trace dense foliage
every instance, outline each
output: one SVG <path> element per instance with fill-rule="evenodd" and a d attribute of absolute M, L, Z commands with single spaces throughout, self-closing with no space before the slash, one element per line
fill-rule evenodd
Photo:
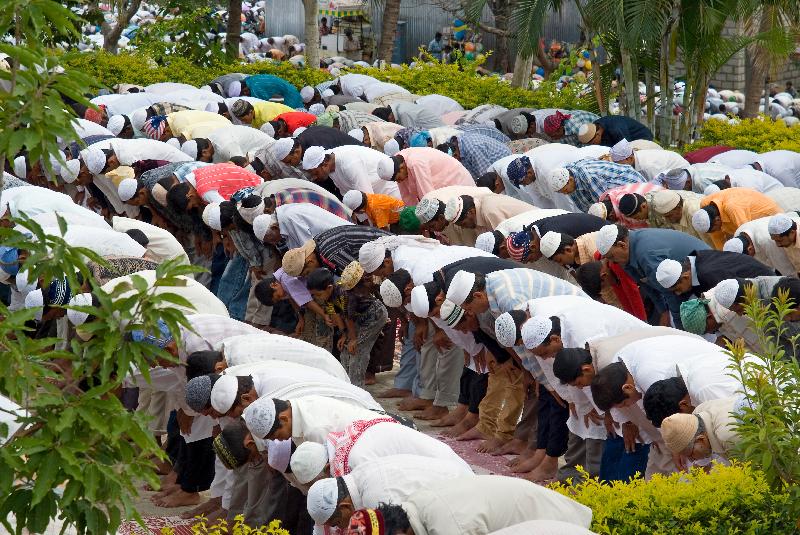
<path fill-rule="evenodd" d="M 648 481 L 638 478 L 627 483 L 618 482 L 608 485 L 590 478 L 574 487 L 554 486 L 556 490 L 591 508 L 593 512 L 591 530 L 599 534 L 630 535 L 645 533 L 656 533 L 660 535 L 761 534 L 794 533 L 797 521 L 787 514 L 790 498 L 786 493 L 772 491 L 763 474 L 749 465 L 735 464 L 731 466 L 717 465 L 708 473 L 696 468 L 690 473 L 675 473 L 668 476 L 656 475 Z"/>
<path fill-rule="evenodd" d="M 702 128 L 700 138 L 695 142 L 684 147 L 684 153 L 708 146 L 724 145 L 760 153 L 780 149 L 800 151 L 800 127 L 787 126 L 783 121 L 773 121 L 768 118 L 761 117 L 754 119 L 746 119 L 733 124 L 723 121 L 712 120 L 705 122 Z"/>
<path fill-rule="evenodd" d="M 281 527 L 281 522 L 275 519 L 267 525 L 257 528 L 253 528 L 244 523 L 243 515 L 239 515 L 235 517 L 233 524 L 229 525 L 226 520 L 221 519 L 209 525 L 205 519 L 202 519 L 197 523 L 192 526 L 192 532 L 197 535 L 290 535 L 289 531 Z M 175 531 L 170 528 L 162 528 L 162 535 L 173 535 Z"/>
<path fill-rule="evenodd" d="M 583 109 L 594 105 L 593 98 L 581 96 L 572 89 L 558 91 L 553 83 L 545 82 L 539 89 L 531 91 L 514 87 L 496 77 L 483 77 L 471 72 L 460 70 L 458 65 L 446 65 L 438 63 L 421 63 L 413 67 L 405 66 L 395 69 L 361 68 L 354 71 L 370 75 L 380 80 L 401 85 L 413 93 L 421 95 L 436 93 L 453 98 L 466 108 L 473 108 L 486 103 L 498 104 L 510 108 L 517 107 Z M 233 72 L 240 72 L 248 74 L 273 74 L 286 79 L 296 86 L 315 85 L 331 78 L 327 72 L 319 69 L 300 69 L 287 62 L 278 63 L 267 61 L 249 64 L 226 64 L 218 61 L 204 67 L 180 56 L 172 56 L 160 63 L 148 56 L 140 53 L 113 55 L 101 51 L 83 54 L 71 55 L 65 58 L 65 64 L 93 76 L 106 86 L 110 87 L 118 83 L 131 83 L 143 85 L 166 81 L 181 82 L 199 86 L 222 74 Z"/>

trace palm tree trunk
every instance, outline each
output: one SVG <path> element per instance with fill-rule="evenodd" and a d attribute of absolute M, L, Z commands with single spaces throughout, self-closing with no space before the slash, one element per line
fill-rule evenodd
<path fill-rule="evenodd" d="M 117 19 L 115 26 L 111 27 L 104 22 L 102 26 L 101 31 L 104 37 L 103 48 L 106 52 L 117 53 L 118 43 L 123 31 L 127 26 L 131 19 L 140 8 L 142 0 L 133 0 L 126 6 L 126 2 L 120 2 L 118 6 Z"/>
<path fill-rule="evenodd" d="M 674 87 L 670 69 L 670 50 L 672 26 L 670 24 L 667 31 L 662 38 L 660 54 L 659 74 L 661 89 L 661 101 L 660 132 L 659 139 L 664 147 L 671 146 L 672 140 L 673 95 L 674 93 Z"/>
<path fill-rule="evenodd" d="M 508 56 L 508 38 L 504 35 L 495 35 L 496 45 L 493 53 L 494 65 L 494 69 L 500 73 L 504 73 L 508 72 L 509 63 Z M 495 26 L 500 29 L 504 30 L 508 30 L 508 17 L 506 13 L 495 13 Z"/>
<path fill-rule="evenodd" d="M 650 69 L 645 70 L 646 98 L 645 104 L 646 108 L 646 116 L 647 126 L 653 131 L 655 131 L 655 80 Z"/>
<path fill-rule="evenodd" d="M 318 69 L 320 65 L 320 50 L 319 27 L 317 23 L 317 16 L 318 4 L 317 0 L 303 0 L 304 10 L 304 24 L 305 54 L 308 68 Z"/>
<path fill-rule="evenodd" d="M 517 53 L 515 60 L 512 82 L 511 83 L 512 86 L 527 89 L 529 85 L 531 77 L 531 71 L 533 63 L 533 56 L 525 58 L 521 54 Z"/>
<path fill-rule="evenodd" d="M 626 116 L 637 119 L 640 118 L 636 115 L 638 95 L 638 78 L 633 69 L 633 64 L 630 52 L 623 46 L 620 50 L 622 65 L 622 73 L 624 92 L 623 109 Z"/>
<path fill-rule="evenodd" d="M 381 37 L 377 55 L 377 59 L 390 63 L 395 41 L 395 37 L 401 4 L 401 0 L 386 0 L 384 4 L 384 9 L 381 28 Z"/>
<path fill-rule="evenodd" d="M 230 0 L 228 7 L 228 18 L 226 32 L 225 49 L 227 57 L 231 60 L 236 60 L 239 56 L 239 50 L 242 22 L 241 23 L 242 8 L 240 0 Z"/>
<path fill-rule="evenodd" d="M 768 54 L 762 45 L 756 43 L 749 46 L 745 54 L 746 59 L 745 102 L 743 116 L 747 118 L 756 117 L 761 111 L 759 107 L 764 86 L 764 81 L 768 75 L 769 63 Z M 763 6 L 760 14 L 759 33 L 764 33 L 772 29 L 772 11 L 775 7 Z"/>

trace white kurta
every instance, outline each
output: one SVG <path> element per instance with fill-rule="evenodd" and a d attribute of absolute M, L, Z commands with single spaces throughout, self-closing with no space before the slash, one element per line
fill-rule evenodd
<path fill-rule="evenodd" d="M 752 189 L 763 193 L 784 188 L 784 185 L 777 179 L 766 173 L 747 167 L 748 168 L 735 169 L 730 172 L 731 182 L 731 186 Z"/>
<path fill-rule="evenodd" d="M 670 150 L 658 149 L 646 149 L 634 151 L 635 169 L 643 175 L 648 181 L 652 181 L 658 174 L 674 169 L 688 168 L 690 164 L 678 153 Z"/>
<path fill-rule="evenodd" d="M 90 250 L 101 256 L 124 256 L 140 258 L 145 254 L 146 249 L 125 233 L 99 227 L 94 227 L 79 225 L 69 225 L 66 232 L 63 236 L 64 241 L 72 247 L 82 247 Z M 61 236 L 61 230 L 58 226 L 42 228 L 45 233 L 52 236 Z"/>
<path fill-rule="evenodd" d="M 415 535 L 482 535 L 530 520 L 561 520 L 586 529 L 590 524 L 592 516 L 591 509 L 559 493 L 522 479 L 495 475 L 483 475 L 458 478 L 432 485 L 426 490 L 415 493 L 401 504 L 407 514 Z"/>
<path fill-rule="evenodd" d="M 82 118 L 76 118 L 74 124 L 76 138 L 83 139 L 92 136 L 113 136 L 113 133 L 106 128 L 99 124 Z M 66 141 L 60 138 L 59 139 L 59 143 L 63 143 Z M 71 139 L 67 141 L 73 141 Z"/>
<path fill-rule="evenodd" d="M 343 95 L 354 97 L 361 97 L 366 86 L 380 82 L 375 78 L 367 75 L 351 73 L 340 76 L 338 80 L 341 91 Z"/>
<path fill-rule="evenodd" d="M 354 224 L 315 205 L 307 203 L 293 203 L 279 206 L 275 210 L 281 235 L 286 239 L 288 248 L 297 248 L 301 246 L 308 240 L 325 231 L 338 226 Z"/>
<path fill-rule="evenodd" d="M 407 454 L 401 454 L 381 458 L 362 464 L 343 477 L 356 509 L 375 508 L 381 503 L 400 503 L 416 493 L 437 485 L 441 482 L 472 475 L 472 471 L 466 463 Z"/>
<path fill-rule="evenodd" d="M 694 360 L 687 362 L 681 362 L 677 364 L 678 375 L 682 377 L 687 388 L 692 405 L 697 406 L 705 402 L 740 395 L 744 388 L 741 382 L 736 378 L 731 376 L 734 371 L 728 367 L 734 363 L 723 350 L 696 355 Z M 752 355 L 747 355 L 744 361 L 758 363 L 763 365 L 763 360 Z"/>
<path fill-rule="evenodd" d="M 716 155 L 708 160 L 709 163 L 718 163 L 729 167 L 738 168 L 746 166 L 758 160 L 759 154 L 752 151 L 736 149 L 724 152 Z"/>
<path fill-rule="evenodd" d="M 90 219 L 104 222 L 103 217 L 74 203 L 69 196 L 49 189 L 36 186 L 25 186 L 3 190 L 0 194 L 0 206 L 7 204 L 12 217 L 18 217 L 23 213 L 31 217 L 41 214 L 55 212 L 75 214 Z"/>
<path fill-rule="evenodd" d="M 116 216 L 112 218 L 112 225 L 115 231 L 124 233 L 129 230 L 136 229 L 142 231 L 149 241 L 146 248 L 148 256 L 157 262 L 162 262 L 176 258 L 182 258 L 182 264 L 190 264 L 188 257 L 184 249 L 174 236 L 173 234 L 162 228 L 134 219 Z"/>
<path fill-rule="evenodd" d="M 777 150 L 764 153 L 758 155 L 757 161 L 761 164 L 762 170 L 780 181 L 787 187 L 800 187 L 800 153 L 788 150 Z"/>
<path fill-rule="evenodd" d="M 164 160 L 172 163 L 193 161 L 191 158 L 180 150 L 164 142 L 151 139 L 141 138 L 135 139 L 116 139 L 110 140 L 110 146 L 114 151 L 121 165 L 129 166 L 138 161 L 145 160 Z"/>
<path fill-rule="evenodd" d="M 112 230 L 112 227 L 105 222 L 102 217 L 90 211 L 91 216 L 81 215 L 74 213 L 47 212 L 33 216 L 30 218 L 42 227 L 52 227 L 59 228 L 58 218 L 60 217 L 64 220 L 68 227 L 73 225 L 88 226 L 101 229 Z"/>
<path fill-rule="evenodd" d="M 564 209 L 550 208 L 548 209 L 534 209 L 512 217 L 505 220 L 494 229 L 500 231 L 506 238 L 509 234 L 522 231 L 523 227 L 527 226 L 539 220 L 558 215 L 569 213 Z"/>
<path fill-rule="evenodd" d="M 97 105 L 105 105 L 109 116 L 121 114 L 129 114 L 141 108 L 146 108 L 161 101 L 159 96 L 151 93 L 143 92 L 136 93 L 103 95 L 93 98 L 90 102 Z"/>
<path fill-rule="evenodd" d="M 181 332 L 179 348 L 179 356 L 184 363 L 189 354 L 199 351 L 217 350 L 220 343 L 225 339 L 241 335 L 264 333 L 260 329 L 226 316 L 203 313 L 194 313 L 185 316 L 190 328 L 180 327 Z"/>
<path fill-rule="evenodd" d="M 357 190 L 367 193 L 376 193 L 385 194 L 400 199 L 400 193 L 396 182 L 381 180 L 378 174 L 378 166 L 382 161 L 389 160 L 388 156 L 372 148 L 355 145 L 346 145 L 325 151 L 335 155 L 335 170 L 329 175 L 343 196 L 349 190 Z"/>
<path fill-rule="evenodd" d="M 450 112 L 458 111 L 462 111 L 465 109 L 456 101 L 449 97 L 437 94 L 430 94 L 421 97 L 416 100 L 416 104 L 420 105 L 427 108 L 434 113 L 440 116 Z"/>
<path fill-rule="evenodd" d="M 444 266 L 463 259 L 477 257 L 495 257 L 490 253 L 473 247 L 450 245 L 452 246 L 439 245 L 432 247 L 419 247 L 411 245 L 401 245 L 391 253 L 393 264 L 395 270 L 404 269 L 409 272 L 415 285 L 424 284 L 433 280 L 433 273 Z"/>
<path fill-rule="evenodd" d="M 229 161 L 231 157 L 238 156 L 246 156 L 274 144 L 274 139 L 267 134 L 251 127 L 240 125 L 231 125 L 215 129 L 205 136 L 214 145 L 214 153 L 213 162 L 217 163 Z"/>
<path fill-rule="evenodd" d="M 514 525 L 491 533 L 490 535 L 588 535 L 596 535 L 595 533 L 588 530 L 566 522 L 551 520 L 535 520 Z"/>
<path fill-rule="evenodd" d="M 793 265 L 786 254 L 784 249 L 780 247 L 772 240 L 768 230 L 768 226 L 770 217 L 764 217 L 746 223 L 740 226 L 735 233 L 735 237 L 743 233 L 747 235 L 753 244 L 755 251 L 754 258 L 767 265 L 776 269 L 784 276 L 793 276 L 797 273 L 797 269 Z"/>
<path fill-rule="evenodd" d="M 298 445 L 305 441 L 310 441 L 325 444 L 328 434 L 332 432 L 341 432 L 354 421 L 375 418 L 376 412 L 351 405 L 342 401 L 316 395 L 294 399 L 290 399 L 292 415 L 292 440 Z"/>
<path fill-rule="evenodd" d="M 27 417 L 27 411 L 23 410 L 20 406 L 4 396 L 0 396 L 0 423 L 7 425 L 7 433 L 0 435 L 0 446 L 20 428 L 21 424 L 18 420 L 19 417 Z"/>

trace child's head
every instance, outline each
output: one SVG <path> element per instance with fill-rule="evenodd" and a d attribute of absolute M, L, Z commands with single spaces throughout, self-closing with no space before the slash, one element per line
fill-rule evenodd
<path fill-rule="evenodd" d="M 311 272 L 306 279 L 307 288 L 316 301 L 323 302 L 329 300 L 333 291 L 333 275 L 328 269 L 322 268 L 318 268 Z"/>
<path fill-rule="evenodd" d="M 254 295 L 259 302 L 266 306 L 272 306 L 276 303 L 284 300 L 288 298 L 288 294 L 278 280 L 273 276 L 260 281 L 256 286 L 254 290 Z"/>

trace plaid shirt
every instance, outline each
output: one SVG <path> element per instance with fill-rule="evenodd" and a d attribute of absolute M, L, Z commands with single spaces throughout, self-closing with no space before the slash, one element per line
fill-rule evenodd
<path fill-rule="evenodd" d="M 460 157 L 460 161 L 473 177 L 477 178 L 484 174 L 491 165 L 498 160 L 507 156 L 511 155 L 511 151 L 506 144 L 481 134 L 469 132 L 462 135 L 458 138 Z"/>
<path fill-rule="evenodd" d="M 277 207 L 286 204 L 306 203 L 315 205 L 347 221 L 351 220 L 347 208 L 339 201 L 323 195 L 316 191 L 303 188 L 287 188 L 274 195 Z"/>
<path fill-rule="evenodd" d="M 664 189 L 660 186 L 647 181 L 647 183 L 635 183 L 629 184 L 608 190 L 600 196 L 599 200 L 609 199 L 611 201 L 616 217 L 619 222 L 629 228 L 643 228 L 649 226 L 647 221 L 638 220 L 629 218 L 623 215 L 619 211 L 619 200 L 626 194 L 638 194 L 644 196 L 649 200 L 651 197 L 646 194 Z M 653 210 L 648 211 L 653 213 Z"/>
<path fill-rule="evenodd" d="M 579 210 L 586 212 L 593 203 L 597 202 L 602 194 L 611 189 L 633 183 L 643 183 L 647 180 L 630 166 L 606 161 L 586 158 L 565 166 L 574 179 L 576 188 L 571 197 Z"/>
<path fill-rule="evenodd" d="M 350 262 L 357 260 L 360 247 L 364 244 L 390 234 L 385 231 L 373 227 L 361 225 L 344 225 L 327 230 L 314 237 L 317 254 L 322 264 L 339 275 Z"/>
<path fill-rule="evenodd" d="M 559 295 L 575 295 L 589 298 L 580 288 L 566 281 L 536 270 L 527 268 L 516 268 L 496 271 L 485 276 L 487 294 L 490 310 L 495 318 L 506 312 L 524 307 L 529 300 L 544 297 Z"/>
<path fill-rule="evenodd" d="M 577 136 L 580 127 L 584 124 L 593 123 L 600 118 L 597 114 L 582 110 L 572 110 L 569 112 L 570 118 L 565 121 L 564 126 L 564 130 L 565 136 Z"/>

